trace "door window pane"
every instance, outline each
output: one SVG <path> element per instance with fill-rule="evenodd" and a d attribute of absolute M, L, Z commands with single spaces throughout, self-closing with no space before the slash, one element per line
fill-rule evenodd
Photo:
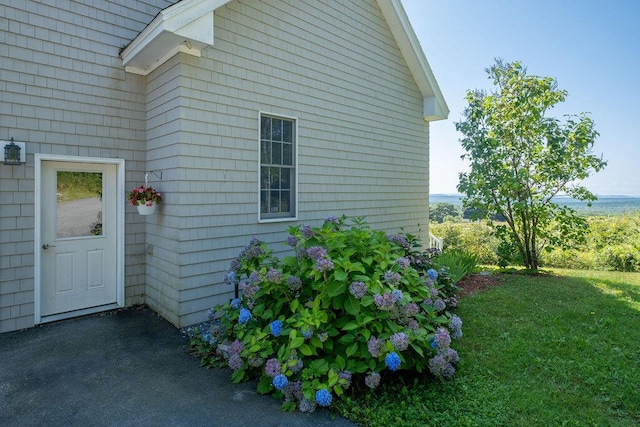
<path fill-rule="evenodd" d="M 83 172 L 57 171 L 57 198 L 56 237 L 65 238 L 103 235 L 102 220 L 103 204 L 102 200 L 103 178 L 101 172 Z"/>

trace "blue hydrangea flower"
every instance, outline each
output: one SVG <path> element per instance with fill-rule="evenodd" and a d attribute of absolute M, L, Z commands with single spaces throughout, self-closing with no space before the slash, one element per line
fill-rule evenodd
<path fill-rule="evenodd" d="M 311 227 L 307 225 L 304 225 L 301 229 L 301 234 L 306 238 L 311 238 L 315 234 Z"/>
<path fill-rule="evenodd" d="M 396 371 L 399 367 L 401 363 L 401 362 L 400 358 L 397 353 L 393 352 L 390 352 L 385 358 L 385 363 L 388 368 L 392 371 Z"/>
<path fill-rule="evenodd" d="M 452 330 L 451 334 L 451 338 L 455 339 L 459 339 L 462 335 L 462 321 L 457 315 L 453 315 L 450 321 L 450 325 Z"/>
<path fill-rule="evenodd" d="M 332 400 L 332 395 L 325 389 L 321 389 L 316 392 L 316 401 L 320 406 L 327 407 L 331 404 Z"/>
<path fill-rule="evenodd" d="M 427 275 L 430 280 L 434 281 L 437 279 L 438 275 L 437 271 L 433 269 L 429 269 L 427 272 Z"/>
<path fill-rule="evenodd" d="M 296 247 L 298 243 L 297 237 L 290 235 L 287 237 L 287 245 L 288 245 L 292 247 Z"/>
<path fill-rule="evenodd" d="M 402 300 L 403 296 L 403 292 L 401 290 L 397 289 L 394 289 L 391 294 L 394 301 L 394 302 L 398 302 Z"/>
<path fill-rule="evenodd" d="M 281 334 L 283 325 L 281 321 L 279 320 L 274 320 L 270 325 L 270 329 L 273 336 L 277 337 Z"/>
<path fill-rule="evenodd" d="M 321 273 L 332 270 L 334 269 L 334 265 L 331 259 L 329 258 L 321 258 L 316 260 L 315 264 L 314 269 Z"/>
<path fill-rule="evenodd" d="M 231 283 L 233 284 L 237 282 L 237 276 L 235 272 L 231 270 L 226 273 L 226 279 L 227 283 Z"/>
<path fill-rule="evenodd" d="M 323 221 L 331 223 L 338 225 L 339 223 L 339 219 L 335 216 L 330 216 L 324 219 L 326 220 Z"/>
<path fill-rule="evenodd" d="M 392 335 L 391 334 L 390 340 L 395 349 L 399 351 L 403 351 L 407 350 L 409 344 L 409 340 L 406 334 L 402 332 L 400 332 Z"/>
<path fill-rule="evenodd" d="M 287 377 L 283 374 L 279 374 L 273 378 L 272 383 L 276 389 L 281 390 L 285 388 L 288 384 L 289 383 Z"/>
<path fill-rule="evenodd" d="M 365 382 L 366 386 L 372 389 L 376 388 L 380 383 L 381 378 L 380 374 L 375 372 L 372 372 L 365 377 Z"/>
<path fill-rule="evenodd" d="M 287 285 L 288 288 L 293 292 L 299 291 L 302 287 L 302 283 L 301 279 L 295 276 L 289 276 L 286 281 Z"/>
<path fill-rule="evenodd" d="M 235 309 L 239 309 L 240 307 L 241 302 L 240 298 L 235 298 L 230 302 L 230 306 Z"/>
<path fill-rule="evenodd" d="M 400 273 L 396 273 L 391 271 L 387 271 L 384 275 L 384 280 L 392 284 L 396 284 L 400 282 L 401 278 L 401 277 Z"/>
<path fill-rule="evenodd" d="M 364 282 L 356 281 L 357 282 L 352 282 L 349 288 L 349 293 L 357 299 L 360 299 L 365 295 L 367 291 L 367 287 Z"/>
<path fill-rule="evenodd" d="M 397 258 L 394 262 L 400 266 L 400 268 L 404 269 L 409 267 L 410 265 L 410 261 L 408 258 L 404 257 Z"/>
<path fill-rule="evenodd" d="M 241 308 L 240 311 L 238 321 L 241 324 L 246 324 L 252 317 L 251 311 L 245 308 Z"/>
<path fill-rule="evenodd" d="M 313 335 L 313 329 L 310 327 L 305 328 L 307 329 L 301 329 L 301 332 L 303 336 L 307 339 L 310 339 Z"/>
<path fill-rule="evenodd" d="M 281 364 L 278 359 L 274 358 L 268 359 L 265 365 L 265 373 L 270 376 L 273 377 L 277 376 L 277 375 L 281 374 Z"/>
<path fill-rule="evenodd" d="M 269 281 L 276 284 L 280 284 L 282 281 L 282 273 L 274 268 L 270 267 L 266 275 L 268 281 Z"/>

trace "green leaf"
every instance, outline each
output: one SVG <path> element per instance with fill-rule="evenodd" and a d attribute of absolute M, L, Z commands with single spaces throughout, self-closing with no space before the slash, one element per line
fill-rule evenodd
<path fill-rule="evenodd" d="M 316 359 L 310 363 L 309 367 L 314 370 L 322 374 L 327 373 L 329 370 L 329 366 L 328 362 L 324 359 Z"/>
<path fill-rule="evenodd" d="M 349 331 L 353 330 L 358 329 L 360 328 L 360 324 L 357 322 L 352 321 L 343 326 L 342 330 L 345 331 Z"/>
<path fill-rule="evenodd" d="M 355 342 L 355 337 L 354 335 L 349 333 L 342 336 L 338 339 L 338 342 L 341 344 L 348 344 L 353 342 L 354 340 Z"/>
<path fill-rule="evenodd" d="M 295 349 L 300 347 L 304 343 L 305 339 L 304 337 L 294 337 L 290 342 L 289 348 L 291 349 Z"/>
<path fill-rule="evenodd" d="M 263 375 L 258 382 L 257 389 L 258 393 L 262 394 L 266 394 L 272 391 L 272 382 L 271 378 L 265 375 Z"/>
<path fill-rule="evenodd" d="M 411 343 L 411 347 L 422 357 L 424 358 L 424 353 L 421 347 L 413 343 Z"/>
<path fill-rule="evenodd" d="M 245 372 L 244 369 L 234 370 L 231 376 L 231 379 L 233 383 L 238 383 L 242 382 L 245 376 Z"/>
<path fill-rule="evenodd" d="M 355 316 L 360 312 L 360 306 L 353 296 L 349 295 L 348 296 L 348 297 L 344 299 L 344 307 L 347 312 L 352 315 Z"/>
<path fill-rule="evenodd" d="M 302 344 L 299 348 L 298 350 L 305 356 L 311 356 L 315 353 L 314 352 L 311 347 L 307 344 Z"/>
<path fill-rule="evenodd" d="M 353 342 L 348 348 L 347 346 L 346 353 L 347 357 L 350 357 L 357 353 L 358 348 L 358 344 L 357 342 Z"/>
<path fill-rule="evenodd" d="M 328 296 L 332 298 L 334 298 L 342 294 L 346 291 L 346 283 L 337 281 L 333 281 L 327 286 L 326 291 Z"/>
<path fill-rule="evenodd" d="M 343 282 L 347 280 L 348 276 L 347 272 L 343 270 L 339 270 L 335 269 L 333 273 L 334 279 L 337 281 Z"/>

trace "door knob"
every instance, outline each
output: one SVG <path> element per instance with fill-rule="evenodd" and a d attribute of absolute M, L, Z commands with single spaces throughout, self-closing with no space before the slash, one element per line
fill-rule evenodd
<path fill-rule="evenodd" d="M 42 249 L 46 249 L 45 250 L 50 248 L 52 247 L 56 247 L 55 245 L 43 244 L 42 247 Z"/>

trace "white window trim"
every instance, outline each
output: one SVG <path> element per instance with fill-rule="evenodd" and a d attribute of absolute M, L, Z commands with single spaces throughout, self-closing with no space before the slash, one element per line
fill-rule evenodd
<path fill-rule="evenodd" d="M 298 221 L 298 190 L 299 186 L 298 179 L 298 142 L 299 138 L 298 129 L 298 118 L 268 111 L 258 111 L 257 149 L 257 158 L 258 162 L 257 175 L 257 209 L 258 223 L 266 223 L 289 222 Z M 285 217 L 273 218 L 262 218 L 261 215 L 261 169 L 262 165 L 261 160 L 261 119 L 263 115 L 290 120 L 294 122 L 294 181 L 295 188 L 293 189 L 294 205 L 294 215 Z"/>

